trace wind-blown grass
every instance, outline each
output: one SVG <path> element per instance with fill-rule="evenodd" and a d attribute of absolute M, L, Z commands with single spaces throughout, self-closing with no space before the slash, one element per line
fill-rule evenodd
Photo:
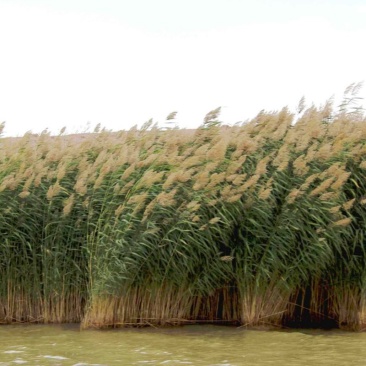
<path fill-rule="evenodd" d="M 240 126 L 224 127 L 209 120 L 198 130 L 137 130 L 115 133 L 105 131 L 77 136 L 25 135 L 22 139 L 0 139 L 0 279 L 0 322 L 81 322 L 84 327 L 98 327 L 220 321 L 244 325 L 273 324 L 319 325 L 326 324 L 357 329 L 366 323 L 365 289 L 366 165 L 366 121 L 360 113 L 341 112 L 328 121 L 329 104 L 322 108 L 310 107 L 294 125 L 294 117 L 287 109 L 271 113 L 262 112 L 254 119 Z"/>

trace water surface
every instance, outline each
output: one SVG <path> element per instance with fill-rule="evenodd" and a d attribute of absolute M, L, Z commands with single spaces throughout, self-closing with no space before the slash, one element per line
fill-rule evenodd
<path fill-rule="evenodd" d="M 125 365 L 210 365 L 214 366 L 267 365 L 327 365 L 336 366 L 343 365 L 366 364 L 366 333 L 354 333 L 338 331 L 303 330 L 273 331 L 247 330 L 243 328 L 216 326 L 191 326 L 156 329 L 152 328 L 99 331 L 94 330 L 80 331 L 77 325 L 11 325 L 9 326 L 0 326 L 0 365 L 42 365 L 83 366 L 96 365 L 100 366 Z"/>

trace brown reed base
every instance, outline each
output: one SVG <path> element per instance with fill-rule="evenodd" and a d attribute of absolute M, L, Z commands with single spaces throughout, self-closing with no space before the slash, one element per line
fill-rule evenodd
<path fill-rule="evenodd" d="M 0 324 L 23 323 L 80 323 L 84 316 L 85 298 L 77 294 L 61 295 L 55 294 L 46 298 L 39 297 L 28 294 L 16 294 L 12 293 L 7 299 L 0 299 Z"/>
<path fill-rule="evenodd" d="M 303 328 L 339 329 L 353 331 L 366 331 L 366 301 L 360 297 L 360 291 L 347 287 L 328 288 L 315 283 L 306 288 L 297 290 L 289 294 L 271 287 L 261 290 L 254 288 L 243 291 L 241 295 L 237 288 L 228 286 L 217 290 L 208 296 L 192 296 L 189 291 L 171 286 L 152 288 L 148 291 L 137 288 L 128 290 L 124 296 L 93 296 L 87 305 L 84 298 L 73 293 L 63 297 L 55 295 L 45 299 L 18 294 L 4 300 L 0 299 L 0 324 L 27 323 L 80 323 L 82 329 L 94 328 L 99 329 L 127 327 L 146 327 L 175 326 L 193 324 L 207 324 L 230 325 L 252 329 Z"/>

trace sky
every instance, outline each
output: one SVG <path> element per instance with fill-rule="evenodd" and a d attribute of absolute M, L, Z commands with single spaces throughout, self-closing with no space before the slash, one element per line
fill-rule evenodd
<path fill-rule="evenodd" d="M 57 133 L 65 126 L 68 133 L 91 131 L 98 123 L 109 130 L 126 130 L 137 124 L 139 126 L 151 118 L 163 127 L 167 114 L 178 111 L 176 122 L 180 128 L 195 128 L 202 124 L 204 115 L 221 105 L 221 120 L 225 125 L 252 119 L 260 110 L 275 111 L 287 106 L 293 112 L 303 95 L 308 104 L 322 105 L 332 96 L 338 105 L 348 84 L 366 81 L 366 4 L 364 0 L 100 0 L 0 0 L 0 122 L 6 121 L 4 136 L 20 136 L 28 131 L 39 133 L 47 128 L 52 133 Z M 366 84 L 360 91 L 359 97 L 366 98 Z"/>

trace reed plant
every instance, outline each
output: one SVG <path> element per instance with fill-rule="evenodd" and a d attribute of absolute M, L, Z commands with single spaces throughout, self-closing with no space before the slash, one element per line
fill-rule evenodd
<path fill-rule="evenodd" d="M 230 127 L 221 126 L 218 120 L 219 109 L 210 112 L 201 127 L 195 130 L 161 129 L 149 122 L 143 128 L 117 132 L 99 131 L 87 134 L 51 136 L 47 133 L 0 139 L 0 280 L 0 322 L 81 322 L 84 328 L 176 324 L 200 322 L 224 322 L 249 326 L 265 324 L 276 326 L 286 325 L 335 326 L 360 330 L 366 323 L 365 247 L 366 171 L 366 119 L 359 113 L 334 112 L 330 102 L 321 107 L 309 107 L 294 124 L 294 115 L 285 108 L 278 112 L 261 112 L 251 121 Z"/>

